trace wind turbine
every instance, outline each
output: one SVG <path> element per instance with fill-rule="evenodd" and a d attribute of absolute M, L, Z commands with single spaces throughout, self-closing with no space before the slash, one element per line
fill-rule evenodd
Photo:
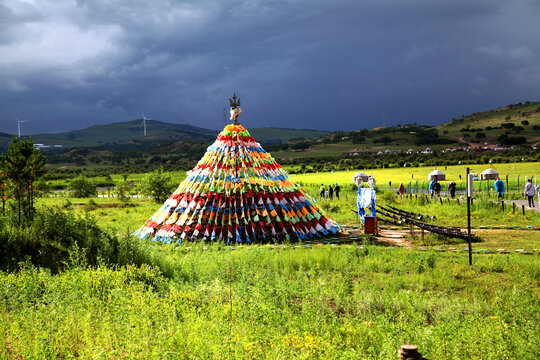
<path fill-rule="evenodd" d="M 145 117 L 144 113 L 142 112 L 141 111 L 142 117 L 142 121 L 141 125 L 143 128 L 144 136 L 148 135 L 147 134 L 146 127 L 146 121 L 148 120 L 152 120 L 150 119 Z"/>
<path fill-rule="evenodd" d="M 18 136 L 20 139 L 21 135 L 20 124 L 24 122 L 27 122 L 27 120 L 19 120 L 15 115 L 16 122 L 17 120 L 18 132 Z"/>

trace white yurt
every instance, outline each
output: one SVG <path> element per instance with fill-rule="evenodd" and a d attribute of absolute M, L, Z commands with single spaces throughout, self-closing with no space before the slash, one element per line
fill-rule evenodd
<path fill-rule="evenodd" d="M 499 173 L 493 169 L 489 168 L 485 170 L 480 174 L 480 179 L 483 180 L 494 180 L 498 178 L 499 177 Z"/>
<path fill-rule="evenodd" d="M 434 170 L 428 174 L 428 179 L 429 181 L 433 180 L 440 181 L 445 180 L 445 174 L 441 171 L 437 169 Z"/>
<path fill-rule="evenodd" d="M 369 180 L 369 176 L 366 174 L 362 172 L 358 172 L 352 176 L 352 179 L 353 183 L 356 183 L 356 179 L 359 178 L 361 178 L 363 182 L 367 182 Z"/>

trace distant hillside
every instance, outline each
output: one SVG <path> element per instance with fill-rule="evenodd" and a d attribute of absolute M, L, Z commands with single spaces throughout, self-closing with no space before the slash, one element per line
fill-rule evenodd
<path fill-rule="evenodd" d="M 143 129 L 141 126 L 141 119 L 131 121 L 114 123 L 102 125 L 95 125 L 84 129 L 55 134 L 40 134 L 32 135 L 33 142 L 52 145 L 59 144 L 68 147 L 80 147 L 95 146 L 116 143 L 132 143 L 137 144 L 150 143 L 162 141 L 174 141 L 188 137 L 203 140 L 214 136 L 214 131 L 189 125 L 181 124 L 174 124 L 153 120 L 147 120 L 147 137 L 143 136 Z"/>
<path fill-rule="evenodd" d="M 267 144 L 277 144 L 286 143 L 293 139 L 300 140 L 316 139 L 329 134 L 331 132 L 325 131 L 302 129 L 274 128 L 267 127 L 262 128 L 248 128 L 249 133 L 259 142 Z"/>
<path fill-rule="evenodd" d="M 527 102 L 525 103 L 513 104 L 489 111 L 476 113 L 453 119 L 450 121 L 441 125 L 437 128 L 441 134 L 456 139 L 462 143 L 467 142 L 478 141 L 492 143 L 501 143 L 500 137 L 504 134 L 511 138 L 522 137 L 530 144 L 534 144 L 540 142 L 540 102 Z"/>
<path fill-rule="evenodd" d="M 407 150 L 411 148 L 417 150 L 426 148 L 439 149 L 462 147 L 483 147 L 486 142 L 490 147 L 499 144 L 506 146 L 514 145 L 531 146 L 540 146 L 540 102 L 527 102 L 509 105 L 497 109 L 484 112 L 480 112 L 454 119 L 438 126 L 431 126 L 412 124 L 388 127 L 382 127 L 345 132 L 341 131 L 333 132 L 314 142 L 298 142 L 290 146 L 273 146 L 268 148 L 276 159 L 286 159 L 315 158 L 333 156 L 343 156 L 350 153 L 375 152 L 390 150 Z"/>
<path fill-rule="evenodd" d="M 187 139 L 194 141 L 207 142 L 213 141 L 219 132 L 217 131 L 184 124 L 175 124 L 153 120 L 147 120 L 147 137 L 143 136 L 142 119 L 102 125 L 95 125 L 84 129 L 52 134 L 35 134 L 31 136 L 34 143 L 49 145 L 61 145 L 65 147 L 88 147 L 105 145 L 106 147 L 122 150 L 151 147 L 162 144 L 180 141 Z M 250 128 L 249 130 L 256 140 L 265 144 L 278 144 L 285 143 L 292 139 L 315 139 L 330 133 L 324 131 L 297 129 L 269 128 Z M 0 150 L 5 150 L 12 135 L 0 133 Z"/>

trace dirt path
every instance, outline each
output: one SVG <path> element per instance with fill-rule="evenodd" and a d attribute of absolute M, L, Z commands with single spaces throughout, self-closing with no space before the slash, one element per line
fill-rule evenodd
<path fill-rule="evenodd" d="M 382 242 L 386 243 L 390 245 L 404 247 L 411 247 L 412 245 L 409 238 L 408 239 L 409 234 L 409 230 L 400 230 L 380 229 L 379 234 L 376 236 L 376 240 Z"/>
<path fill-rule="evenodd" d="M 538 202 L 538 198 L 535 194 L 534 201 L 535 208 L 530 208 L 528 205 L 528 201 L 526 200 L 511 200 L 509 201 L 515 203 L 518 210 L 521 211 L 521 208 L 523 204 L 525 207 L 526 212 L 527 210 L 535 212 L 540 212 L 540 205 Z"/>

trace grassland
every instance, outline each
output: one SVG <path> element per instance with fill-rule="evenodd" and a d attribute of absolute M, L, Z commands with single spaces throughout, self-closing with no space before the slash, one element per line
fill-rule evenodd
<path fill-rule="evenodd" d="M 407 184 L 406 180 L 413 174 L 414 178 L 426 178 L 429 168 L 413 168 L 372 170 L 379 187 L 377 204 L 390 204 L 411 211 L 436 217 L 432 222 L 439 225 L 465 228 L 467 224 L 465 203 L 456 201 L 440 203 L 437 199 L 433 201 L 422 196 L 411 199 L 396 199 L 395 189 L 401 181 Z M 101 226 L 110 228 L 117 233 L 137 230 L 161 205 L 144 198 L 133 198 L 126 207 L 116 198 L 77 199 L 64 197 L 40 198 L 38 205 L 48 207 L 71 208 L 80 215 L 88 214 L 96 218 Z M 345 172 L 293 175 L 293 180 L 299 182 L 319 203 L 329 216 L 340 224 L 349 225 L 358 224 L 358 219 L 354 212 L 356 205 L 356 187 L 350 182 L 354 172 Z M 476 193 L 472 208 L 472 224 L 475 233 L 482 231 L 481 227 L 501 228 L 511 226 L 526 227 L 540 224 L 540 214 L 527 211 L 523 216 L 519 208 L 514 212 L 508 201 L 504 211 L 494 195 L 488 196 L 485 190 L 486 182 L 477 182 L 475 189 L 481 187 L 482 191 Z M 496 239 L 503 240 L 504 236 L 497 232 L 488 233 L 484 231 L 486 244 L 480 247 L 517 249 L 525 247 L 529 250 L 540 248 L 540 232 L 532 230 L 506 230 L 508 238 L 524 239 L 511 242 L 512 246 L 505 244 L 497 245 Z M 535 175 L 540 168 L 539 163 L 521 163 L 517 164 L 502 164 L 495 167 L 503 174 L 508 174 L 511 187 L 516 193 L 506 198 L 523 198 L 517 192 L 517 174 L 521 175 L 520 190 L 523 186 L 524 174 Z M 320 183 L 327 185 L 340 182 L 342 189 L 339 200 L 320 200 L 318 195 Z M 449 166 L 445 171 L 450 179 L 454 179 L 459 183 L 457 174 L 465 174 L 465 166 Z M 136 181 L 141 180 L 142 174 L 128 174 L 127 181 Z M 179 182 L 185 178 L 185 172 L 174 172 L 173 177 Z M 112 175 L 113 181 L 120 181 L 123 177 L 119 175 Z M 427 182 L 419 182 L 419 188 L 427 186 Z M 392 181 L 392 187 L 388 188 L 388 181 Z M 433 244 L 433 246 L 441 245 L 441 241 Z M 481 169 L 472 168 L 479 173 Z M 367 174 L 372 172 L 367 168 Z M 423 246 L 427 244 L 417 244 Z"/>
<path fill-rule="evenodd" d="M 317 245 L 306 247 L 302 244 L 246 245 L 227 246 L 220 243 L 185 243 L 179 246 L 132 239 L 134 244 L 153 259 L 155 266 L 85 267 L 74 250 L 65 271 L 57 275 L 22 263 L 19 272 L 10 273 L 0 272 L 0 358 L 67 359 L 83 358 L 106 359 L 396 359 L 399 346 L 405 343 L 416 343 L 425 357 L 432 359 L 536 359 L 540 348 L 538 325 L 540 318 L 540 260 L 537 255 L 507 254 L 474 254 L 474 265 L 469 268 L 465 251 L 434 251 L 440 248 L 464 248 L 464 241 L 428 235 L 422 240 L 419 235 L 412 239 L 414 250 L 382 246 L 372 239 L 361 237 L 363 244 Z M 540 225 L 540 213 L 513 214 L 509 206 L 504 212 L 483 193 L 477 193 L 472 209 L 473 231 L 484 239 L 473 245 L 474 249 L 539 249 L 540 230 L 479 229 L 479 226 Z M 116 198 L 77 199 L 59 196 L 39 199 L 37 206 L 41 209 L 58 207 L 82 216 L 92 216 L 101 227 L 123 236 L 137 229 L 161 205 L 144 198 L 132 198 L 126 206 Z M 379 184 L 378 202 L 437 217 L 432 222 L 443 225 L 466 226 L 466 205 L 427 200 L 422 195 L 417 199 L 397 199 L 387 185 L 427 176 L 428 168 L 372 170 Z M 299 175 L 294 175 L 332 218 L 342 224 L 356 224 L 355 205 L 356 189 L 350 184 L 353 171 Z M 538 175 L 539 163 L 497 165 L 501 174 L 510 174 L 510 184 L 518 174 Z M 338 182 L 342 185 L 341 200 L 318 200 L 320 182 L 327 184 Z M 443 169 L 451 179 L 466 170 L 462 166 Z M 128 174 L 127 181 L 139 181 L 143 174 Z M 172 174 L 179 182 L 186 176 L 183 171 Z M 119 175 L 112 175 L 113 182 L 124 178 Z"/>
<path fill-rule="evenodd" d="M 384 188 L 389 187 L 390 181 L 392 186 L 397 188 L 401 182 L 406 186 L 410 182 L 414 185 L 417 180 L 419 189 L 427 189 L 428 184 L 427 175 L 435 168 L 427 167 L 406 167 L 404 168 L 374 169 L 367 168 L 360 170 L 369 175 L 373 174 L 378 186 Z M 501 179 L 505 180 L 505 176 L 508 175 L 509 179 L 510 190 L 522 192 L 525 184 L 525 177 L 536 177 L 540 182 L 540 162 L 532 163 L 495 164 L 483 165 L 473 165 L 469 166 L 471 172 L 475 172 L 479 174 L 487 168 L 491 168 L 499 172 Z M 322 183 L 326 185 L 337 183 L 348 186 L 352 183 L 352 176 L 359 170 L 352 170 L 350 171 L 335 171 L 333 172 L 297 174 L 293 175 L 294 180 L 303 184 L 315 186 Z M 443 186 L 451 180 L 455 181 L 462 189 L 464 188 L 466 173 L 466 166 L 460 165 L 452 165 L 438 169 L 445 173 L 447 180 L 442 182 Z M 488 181 L 477 181 L 475 184 L 475 190 L 485 190 Z M 518 175 L 520 178 L 520 186 L 518 190 Z M 490 184 L 493 191 L 493 180 Z"/>
<path fill-rule="evenodd" d="M 158 246 L 153 250 L 168 262 L 172 277 L 164 277 L 157 269 L 148 267 L 102 268 L 83 269 L 73 266 L 70 270 L 55 276 L 31 267 L 12 274 L 0 273 L 0 358 L 185 359 L 337 359 L 395 359 L 397 350 L 402 343 L 416 343 L 426 358 L 434 359 L 535 359 L 539 349 L 539 291 L 540 269 L 537 257 L 518 255 L 488 255 L 479 257 L 473 267 L 466 265 L 466 255 L 459 253 L 412 252 L 402 249 L 367 246 L 315 247 L 310 249 L 287 246 L 241 246 L 236 249 L 199 245 L 177 247 Z"/>

